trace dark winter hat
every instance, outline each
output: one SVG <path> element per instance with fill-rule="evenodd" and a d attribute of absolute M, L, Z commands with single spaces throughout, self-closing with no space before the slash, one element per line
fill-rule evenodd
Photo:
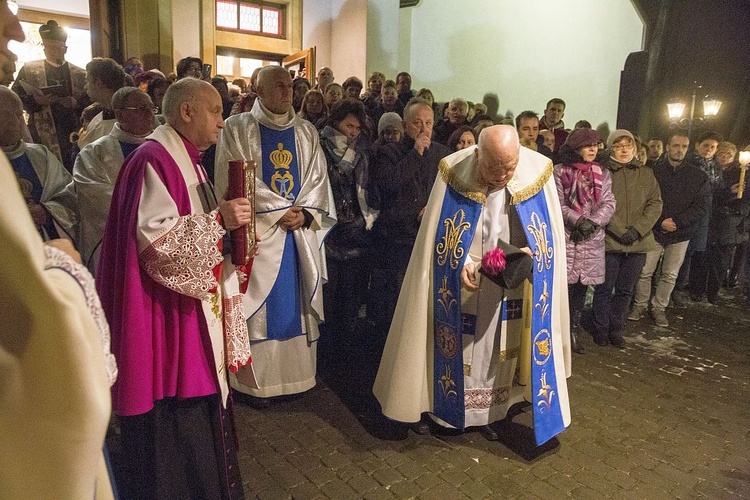
<path fill-rule="evenodd" d="M 612 132 L 611 132 L 607 140 L 607 149 L 611 149 L 615 142 L 623 137 L 628 137 L 635 145 L 635 140 L 633 134 L 627 130 L 623 129 L 618 129 Z"/>
<path fill-rule="evenodd" d="M 599 144 L 598 143 L 600 139 L 596 130 L 583 128 L 581 129 L 575 129 L 569 134 L 565 143 L 572 149 L 576 150 L 580 147 Z"/>
<path fill-rule="evenodd" d="M 66 42 L 68 35 L 65 29 L 59 26 L 57 22 L 53 20 L 49 20 L 46 25 L 42 25 L 39 29 L 39 33 L 42 40 L 50 40 L 57 41 Z"/>

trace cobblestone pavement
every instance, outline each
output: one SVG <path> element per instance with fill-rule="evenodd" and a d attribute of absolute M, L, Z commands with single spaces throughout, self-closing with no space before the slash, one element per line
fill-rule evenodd
<path fill-rule="evenodd" d="M 599 348 L 586 336 L 587 355 L 574 355 L 573 376 L 568 380 L 573 424 L 563 433 L 539 449 L 534 447 L 528 407 L 517 410 L 514 416 L 496 425 L 502 441 L 489 443 L 479 433 L 418 435 L 384 419 L 370 392 L 375 366 L 357 348 L 344 351 L 350 362 L 331 371 L 335 374 L 321 378 L 317 386 L 300 398 L 275 401 L 270 407 L 260 411 L 240 403 L 236 407 L 241 469 L 249 498 L 275 499 L 294 498 L 421 498 L 425 499 L 484 498 L 619 498 L 634 499 L 687 498 L 750 498 L 750 355 L 750 315 L 747 305 L 728 295 L 721 307 L 693 303 L 686 309 L 668 309 L 669 328 L 657 328 L 649 318 L 628 324 L 626 349 Z"/>

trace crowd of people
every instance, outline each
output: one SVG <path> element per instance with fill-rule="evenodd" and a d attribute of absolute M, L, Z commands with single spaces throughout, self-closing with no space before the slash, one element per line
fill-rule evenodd
<path fill-rule="evenodd" d="M 668 327 L 667 309 L 705 300 L 720 306 L 723 289 L 741 285 L 750 301 L 750 197 L 742 197 L 737 148 L 713 131 L 700 133 L 694 145 L 683 130 L 644 142 L 632 131 L 616 130 L 603 137 L 584 120 L 566 129 L 564 99 L 550 99 L 541 115 L 527 109 L 513 119 L 488 116 L 486 106 L 457 97 L 440 106 L 429 89 L 413 90 L 410 74 L 401 72 L 392 80 L 374 71 L 365 84 L 355 75 L 338 84 L 330 67 L 319 69 L 314 82 L 276 65 L 257 69 L 249 81 L 208 75 L 199 57 L 179 60 L 174 73 L 145 68 L 137 56 L 120 63 L 96 57 L 83 70 L 65 60 L 67 32 L 51 20 L 40 29 L 46 59 L 25 64 L 13 79 L 4 66 L 0 105 L 11 112 L 0 125 L 0 145 L 12 168 L 40 241 L 64 241 L 94 276 L 119 372 L 112 388 L 112 406 L 119 425 L 125 466 L 117 482 L 124 497 L 176 497 L 239 498 L 243 491 L 232 436 L 232 397 L 264 409 L 274 397 L 303 393 L 315 385 L 319 357 L 330 367 L 341 344 L 365 328 L 381 360 L 374 391 L 387 417 L 413 424 L 414 431 L 425 434 L 435 425 L 458 428 L 477 427 L 488 440 L 499 438 L 489 424 L 505 417 L 511 404 L 541 398 L 533 413 L 538 444 L 564 429 L 571 422 L 565 378 L 570 376 L 570 352 L 585 353 L 584 324 L 598 346 L 625 346 L 625 325 L 649 314 L 655 326 Z M 255 160 L 257 180 L 252 198 L 226 199 L 230 160 Z M 258 236 L 250 262 L 242 265 L 231 262 L 229 232 L 253 223 Z M 524 354 L 524 318 L 538 308 L 542 315 L 528 319 L 536 335 L 530 353 Z M 504 268 L 493 276 L 484 258 L 501 247 Z M 18 39 L 10 14 L 3 13 L 7 39 Z M 593 296 L 589 321 L 583 321 L 587 293 Z"/>

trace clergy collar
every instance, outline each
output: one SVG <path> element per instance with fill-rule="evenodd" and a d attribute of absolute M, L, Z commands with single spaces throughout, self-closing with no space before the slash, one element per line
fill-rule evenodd
<path fill-rule="evenodd" d="M 277 128 L 286 128 L 292 125 L 292 121 L 294 120 L 295 115 L 292 107 L 289 112 L 285 114 L 277 114 L 272 112 L 261 103 L 261 98 L 256 99 L 251 112 L 258 120 L 265 125 Z"/>
<path fill-rule="evenodd" d="M 54 61 L 48 60 L 50 59 L 45 59 L 45 63 L 53 67 L 58 68 L 64 66 L 67 62 L 68 61 L 63 61 L 62 65 Z"/>
<path fill-rule="evenodd" d="M 21 156 L 26 153 L 26 148 L 27 150 L 26 143 L 21 139 L 15 146 L 2 147 L 3 152 L 5 153 L 9 160 L 13 160 Z"/>
<path fill-rule="evenodd" d="M 116 122 L 113 127 L 109 134 L 119 141 L 127 143 L 136 144 L 142 144 L 146 139 L 152 132 L 146 134 L 141 136 L 135 135 L 125 131 L 120 126 L 119 122 Z"/>

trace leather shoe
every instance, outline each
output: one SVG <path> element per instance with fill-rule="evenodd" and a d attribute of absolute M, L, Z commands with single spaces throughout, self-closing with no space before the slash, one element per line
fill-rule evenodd
<path fill-rule="evenodd" d="M 423 420 L 419 420 L 421 421 L 411 424 L 410 423 L 410 427 L 417 435 L 426 435 L 430 434 L 431 429 L 429 423 Z"/>
<path fill-rule="evenodd" d="M 610 332 L 609 337 L 609 342 L 614 346 L 620 348 L 624 348 L 626 344 L 625 340 L 620 332 Z"/>
<path fill-rule="evenodd" d="M 479 427 L 479 432 L 486 440 L 491 441 L 498 441 L 499 437 L 498 433 L 488 425 L 484 425 Z"/>
<path fill-rule="evenodd" d="M 608 339 L 605 337 L 595 336 L 594 339 L 594 343 L 599 346 L 603 347 L 608 345 Z"/>
<path fill-rule="evenodd" d="M 270 406 L 270 398 L 264 398 L 247 395 L 245 400 L 248 404 L 250 406 L 255 409 L 264 409 Z"/>

